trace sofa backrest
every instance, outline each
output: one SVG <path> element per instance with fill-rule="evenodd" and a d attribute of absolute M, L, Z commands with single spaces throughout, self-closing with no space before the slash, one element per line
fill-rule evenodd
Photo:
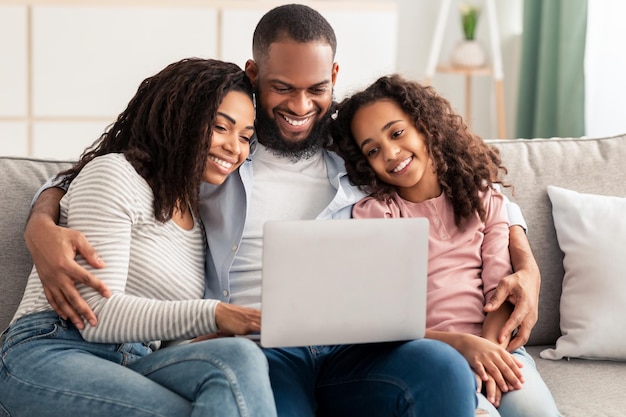
<path fill-rule="evenodd" d="M 32 267 L 32 261 L 23 239 L 23 231 L 30 209 L 32 199 L 39 187 L 45 183 L 48 178 L 70 166 L 69 162 L 39 160 L 22 158 L 0 157 L 0 198 L 2 211 L 0 221 L 0 333 L 6 328 L 14 313 L 21 298 L 27 279 Z"/>
<path fill-rule="evenodd" d="M 528 237 L 542 275 L 542 282 L 539 307 L 539 320 L 532 333 L 529 345 L 554 344 L 560 334 L 559 321 L 559 303 L 564 272 L 562 264 L 563 254 L 559 249 L 551 213 L 551 207 L 546 190 L 547 185 L 554 185 L 582 192 L 626 197 L 626 134 L 607 138 L 587 139 L 537 139 L 493 140 L 489 142 L 498 148 L 509 171 L 506 180 L 514 186 L 513 195 L 510 189 L 504 189 L 511 199 L 519 204 L 529 226 Z M 0 223 L 0 332 L 7 326 L 17 307 L 32 265 L 30 256 L 23 239 L 23 230 L 30 208 L 32 198 L 37 190 L 49 177 L 70 166 L 71 162 L 0 157 L 0 193 L 2 212 Z"/>
<path fill-rule="evenodd" d="M 505 180 L 514 186 L 512 195 L 510 189 L 504 189 L 505 193 L 520 206 L 528 225 L 528 237 L 542 276 L 542 280 L 539 307 L 539 319 L 531 335 L 528 345 L 554 344 L 560 334 L 559 319 L 559 306 L 563 276 L 563 254 L 559 249 L 552 217 L 551 206 L 546 189 L 547 185 L 553 185 L 585 193 L 626 197 L 626 135 L 605 138 L 573 139 L 554 138 L 550 139 L 530 139 L 496 140 L 488 141 L 499 149 L 505 166 L 509 169 Z"/>

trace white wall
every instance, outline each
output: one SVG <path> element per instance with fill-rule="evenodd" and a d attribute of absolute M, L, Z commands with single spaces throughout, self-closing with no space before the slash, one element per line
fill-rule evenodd
<path fill-rule="evenodd" d="M 364 5 L 356 6 L 354 1 L 345 2 L 346 7 L 337 6 L 340 2 L 325 2 L 318 1 L 314 5 L 333 27 L 338 41 L 336 59 L 340 66 L 340 72 L 334 91 L 338 101 L 355 89 L 361 89 L 368 85 L 378 77 L 396 71 L 397 53 L 397 9 L 393 2 L 378 1 L 370 2 L 370 6 Z M 222 15 L 221 58 L 242 65 L 251 58 L 252 50 L 251 46 L 254 29 L 258 21 L 268 9 L 267 4 L 252 9 L 248 1 L 245 12 L 236 2 L 232 2 L 233 7 L 224 9 Z M 276 4 L 293 2 L 284 1 Z"/>
<path fill-rule="evenodd" d="M 624 22 L 626 15 L 626 3 L 622 0 L 588 0 L 588 15 L 587 38 L 585 56 L 585 113 L 586 135 L 593 137 L 621 134 L 626 133 L 626 55 L 623 44 L 626 39 L 626 26 Z"/>
<path fill-rule="evenodd" d="M 388 0 L 398 4 L 398 40 L 397 70 L 404 75 L 422 81 L 425 76 L 426 67 L 440 4 L 440 0 Z M 503 62 L 506 129 L 508 138 L 513 137 L 515 129 L 515 117 L 517 106 L 517 95 L 519 72 L 519 60 L 521 52 L 521 37 L 523 18 L 523 0 L 495 0 Z M 497 124 L 494 85 L 492 77 L 475 77 L 472 86 L 472 117 L 471 124 L 474 132 L 486 138 L 497 138 Z M 442 95 L 449 99 L 458 113 L 464 114 L 464 78 L 458 75 L 437 74 L 432 83 Z M 483 0 L 460 0 L 452 2 L 440 57 L 440 63 L 445 63 L 449 58 L 453 45 L 462 36 L 459 16 L 457 12 L 459 4 L 464 1 L 478 5 L 483 5 Z M 489 38 L 489 30 L 485 12 L 478 19 L 477 38 L 488 52 L 490 47 Z"/>
<path fill-rule="evenodd" d="M 0 155 L 30 156 L 60 159 L 76 159 L 85 148 L 93 143 L 124 108 L 142 80 L 174 61 L 193 56 L 228 60 L 243 66 L 251 54 L 252 33 L 260 17 L 269 9 L 285 2 L 276 1 L 176 0 L 0 0 Z M 317 0 L 309 3 L 324 15 L 336 29 L 338 39 L 337 60 L 347 63 L 334 89 L 339 100 L 350 90 L 363 88 L 380 75 L 396 71 L 397 13 L 395 4 L 387 2 L 358 3 L 354 1 L 342 3 Z"/>
<path fill-rule="evenodd" d="M 587 40 L 585 58 L 585 135 L 595 137 L 626 133 L 626 106 L 623 101 L 626 96 L 626 55 L 623 44 L 626 39 L 626 2 L 622 0 L 588 0 Z M 424 78 L 426 65 L 440 0 L 396 0 L 399 14 L 398 71 L 420 80 Z M 507 136 L 514 137 L 521 48 L 521 35 L 523 28 L 523 0 L 495 0 L 503 55 L 505 104 Z M 492 85 L 488 79 L 476 78 L 474 86 L 474 93 L 472 126 L 476 133 L 484 137 L 496 137 L 496 124 Z M 439 75 L 433 85 L 454 104 L 456 111 L 463 112 L 464 100 L 462 79 L 451 75 Z M 450 20 L 441 57 L 447 57 L 455 40 L 461 36 L 459 23 Z M 477 36 L 484 43 L 489 35 L 485 19 L 480 19 Z M 466 0 L 479 5 L 482 0 Z"/>
<path fill-rule="evenodd" d="M 0 154 L 7 155 L 25 155 L 28 151 L 27 141 L 28 133 L 27 125 L 23 122 L 23 118 L 27 115 L 28 75 L 26 62 L 27 58 L 27 39 L 26 35 L 27 27 L 26 22 L 27 16 L 25 8 L 18 5 L 3 7 L 0 11 L 0 116 L 5 121 L 0 124 Z"/>
<path fill-rule="evenodd" d="M 621 43 L 626 37 L 626 26 L 622 23 L 626 12 L 626 3 L 622 0 L 589 0 L 589 19 L 586 64 L 586 123 L 588 136 L 618 134 L 626 131 L 623 98 L 626 93 L 626 54 L 615 52 L 623 49 Z M 0 0 L 0 104 L 0 153 L 22 155 L 38 153 L 37 146 L 46 154 L 46 146 L 24 139 L 44 134 L 55 129 L 55 125 L 44 119 L 37 126 L 24 122 L 28 113 L 43 111 L 46 107 L 30 107 L 25 98 L 33 95 L 32 86 L 28 82 L 28 76 L 35 82 L 47 82 L 51 89 L 60 87 L 49 80 L 45 72 L 30 74 L 26 65 L 28 49 L 25 33 L 28 19 L 38 19 L 37 15 L 26 17 L 26 9 L 19 4 L 28 4 L 27 0 Z M 389 71 L 397 71 L 408 77 L 423 81 L 440 4 L 439 0 L 361 0 L 360 5 L 388 3 L 397 7 L 397 43 L 393 45 L 367 44 L 369 48 L 386 48 L 385 54 L 396 56 L 395 67 L 389 66 Z M 495 0 L 503 55 L 505 108 L 507 137 L 514 137 L 521 42 L 523 0 Z M 475 77 L 473 83 L 472 126 L 475 132 L 486 138 L 496 137 L 497 128 L 493 83 L 490 77 Z M 366 81 L 355 68 L 361 69 L 374 63 L 366 50 L 339 52 L 338 57 L 341 68 L 338 84 L 342 93 L 351 88 L 353 82 L 362 83 Z M 434 86 L 450 101 L 459 113 L 464 113 L 464 88 L 462 76 L 438 74 L 433 81 Z M 454 42 L 462 36 L 455 7 L 459 0 L 452 6 L 440 59 L 443 63 L 448 59 Z M 103 119 L 76 123 L 77 136 L 101 130 Z M 489 35 L 487 22 L 483 13 L 479 22 L 477 36 L 488 50 Z M 137 58 L 125 64 L 124 70 L 136 73 L 138 78 L 144 77 L 147 67 L 135 65 Z M 81 3 L 77 0 L 39 0 L 38 3 L 77 5 Z M 388 30 L 389 19 L 371 26 L 371 32 Z M 350 0 L 319 1 L 314 4 L 328 4 L 329 9 L 340 3 L 355 3 Z M 227 4 L 235 8 L 256 3 L 252 1 L 232 0 Z M 218 52 L 228 56 L 228 46 L 224 37 L 217 47 Z M 108 107 L 112 106 L 111 97 L 104 95 L 100 104 Z M 185 0 L 190 4 L 199 5 L 212 3 L 199 0 Z M 170 48 L 173 60 L 176 48 L 164 40 L 163 44 Z M 339 37 L 352 35 L 344 29 L 338 29 Z M 135 84 L 126 86 L 116 85 L 116 90 L 133 88 Z M 251 33 L 252 28 L 238 27 L 242 33 Z M 200 46 L 197 38 L 185 46 Z M 206 38 L 200 41 L 205 47 L 212 43 Z M 206 28 L 215 22 L 209 19 L 203 23 Z M 153 61 L 150 68 L 157 68 L 162 63 Z M 96 88 L 93 94 L 101 94 L 101 88 Z M 88 38 L 76 42 L 89 44 Z M 256 20 L 259 10 L 251 12 Z M 53 108 L 55 103 L 41 103 Z M 52 28 L 56 34 L 63 28 Z M 470 0 L 480 5 L 483 0 Z M 206 49 L 207 56 L 213 53 L 211 49 Z M 83 143 L 68 146 L 82 147 Z M 58 61 L 51 61 L 51 65 L 58 65 Z M 141 19 L 143 28 L 147 19 Z M 76 80 L 85 83 L 90 80 Z"/>

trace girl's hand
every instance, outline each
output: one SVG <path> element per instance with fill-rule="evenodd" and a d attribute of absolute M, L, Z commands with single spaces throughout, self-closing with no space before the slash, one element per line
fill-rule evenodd
<path fill-rule="evenodd" d="M 496 408 L 500 406 L 502 395 L 502 391 L 498 387 L 493 378 L 489 377 L 487 381 L 482 381 L 480 377 L 476 374 L 475 374 L 477 382 L 477 392 L 480 393 L 482 392 L 490 403 L 492 403 Z"/>
<path fill-rule="evenodd" d="M 454 346 L 466 359 L 478 377 L 486 384 L 486 388 L 491 391 L 491 398 L 496 399 L 496 392 L 493 387 L 497 387 L 502 393 L 521 388 L 524 381 L 523 376 L 520 369 L 523 365 L 510 353 L 503 348 L 488 340 L 474 335 L 466 334 L 459 334 L 458 341 Z"/>

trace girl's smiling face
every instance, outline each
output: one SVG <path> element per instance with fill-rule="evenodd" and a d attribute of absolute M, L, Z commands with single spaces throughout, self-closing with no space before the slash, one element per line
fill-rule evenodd
<path fill-rule="evenodd" d="M 393 100 L 379 100 L 363 106 L 356 111 L 351 123 L 352 134 L 361 150 L 378 177 L 383 181 L 396 187 L 400 196 L 407 200 L 417 202 L 436 197 L 442 193 L 437 179 L 424 136 L 419 132 L 410 116 Z"/>

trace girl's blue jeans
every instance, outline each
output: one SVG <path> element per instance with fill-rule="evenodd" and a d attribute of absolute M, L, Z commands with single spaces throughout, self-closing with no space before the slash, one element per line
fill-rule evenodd
<path fill-rule="evenodd" d="M 274 401 L 269 381 L 267 361 L 260 349 L 252 342 L 244 338 L 223 338 L 169 347 L 153 352 L 141 343 L 105 344 L 87 342 L 73 325 L 51 312 L 30 314 L 17 320 L 5 334 L 1 352 L 0 375 L 0 417 L 36 416 L 40 417 L 70 415 L 143 417 L 148 416 L 252 416 L 257 417 L 276 416 Z"/>
<path fill-rule="evenodd" d="M 522 389 L 508 392 L 503 394 L 500 406 L 497 410 L 482 393 L 478 393 L 478 398 L 479 408 L 486 409 L 489 413 L 490 417 L 524 417 L 528 416 L 539 417 L 559 417 L 560 415 L 553 397 L 549 389 L 541 377 L 536 367 L 534 360 L 526 351 L 523 347 L 513 352 L 513 355 L 524 365 L 521 369 L 525 381 L 523 385 Z"/>

